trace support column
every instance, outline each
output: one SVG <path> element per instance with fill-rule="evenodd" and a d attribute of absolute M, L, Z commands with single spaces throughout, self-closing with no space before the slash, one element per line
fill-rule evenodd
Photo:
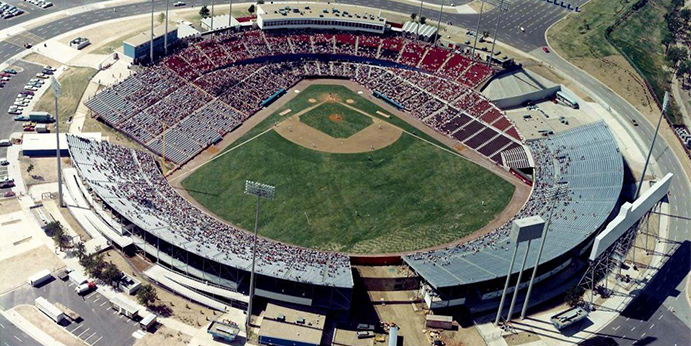
<path fill-rule="evenodd" d="M 528 241 L 523 260 L 521 266 L 513 295 L 511 303 L 509 309 L 507 318 L 507 322 L 511 320 L 512 315 L 516 300 L 518 295 L 519 287 L 524 269 L 525 269 L 525 265 L 527 261 L 528 254 L 530 249 L 530 245 L 531 241 Z"/>
<path fill-rule="evenodd" d="M 496 326 L 499 322 L 501 317 L 506 295 L 506 292 L 508 288 L 513 267 L 516 257 L 518 249 L 518 243 L 515 244 L 515 249 L 513 253 L 508 272 L 501 298 L 499 307 L 496 318 L 494 323 Z"/>

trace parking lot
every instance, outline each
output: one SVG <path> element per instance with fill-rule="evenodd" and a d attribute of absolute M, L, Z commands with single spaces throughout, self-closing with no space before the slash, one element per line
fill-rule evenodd
<path fill-rule="evenodd" d="M 5 310 L 10 309 L 20 304 L 34 305 L 34 300 L 40 295 L 52 303 L 60 303 L 80 315 L 81 319 L 63 326 L 64 329 L 90 345 L 132 345 L 136 340 L 135 336 L 140 337 L 144 335 L 137 322 L 121 315 L 111 308 L 108 300 L 96 290 L 83 297 L 78 295 L 74 290 L 75 284 L 68 280 L 56 279 L 38 288 L 27 285 L 0 296 L 0 307 Z"/>

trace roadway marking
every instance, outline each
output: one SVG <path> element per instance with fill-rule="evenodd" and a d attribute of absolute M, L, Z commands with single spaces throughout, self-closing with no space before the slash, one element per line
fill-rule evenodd
<path fill-rule="evenodd" d="M 661 316 L 657 319 L 659 320 L 663 318 L 663 315 L 659 315 Z"/>
<path fill-rule="evenodd" d="M 12 336 L 20 342 L 23 342 L 20 338 L 15 335 Z"/>
<path fill-rule="evenodd" d="M 82 335 L 87 332 L 90 328 L 88 328 L 85 330 L 76 337 L 81 338 Z"/>
<path fill-rule="evenodd" d="M 106 304 L 107 304 L 107 302 L 103 302 L 100 306 L 102 306 Z"/>
<path fill-rule="evenodd" d="M 1 324 L 0 323 L 0 328 L 1 326 L 4 330 L 5 328 L 5 326 Z"/>
<path fill-rule="evenodd" d="M 102 339 L 103 337 L 102 335 L 101 337 L 92 343 L 91 344 L 92 346 Z"/>
<path fill-rule="evenodd" d="M 8 343 L 4 342 L 2 343 L 6 346 L 10 346 Z"/>
<path fill-rule="evenodd" d="M 615 331 L 616 331 L 622 326 L 618 326 L 615 328 L 612 329 Z"/>
<path fill-rule="evenodd" d="M 95 332 L 88 337 L 82 340 L 85 342 L 96 334 L 96 332 Z"/>
<path fill-rule="evenodd" d="M 82 327 L 83 326 L 85 325 L 80 324 L 70 332 L 74 333 L 77 329 L 78 329 Z"/>
<path fill-rule="evenodd" d="M 649 329 L 651 329 L 655 326 L 654 322 L 650 327 Z"/>

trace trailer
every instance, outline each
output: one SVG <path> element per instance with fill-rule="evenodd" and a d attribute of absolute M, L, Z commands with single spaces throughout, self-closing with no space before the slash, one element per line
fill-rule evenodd
<path fill-rule="evenodd" d="M 38 272 L 32 275 L 28 278 L 28 282 L 30 285 L 35 287 L 53 278 L 53 277 L 50 271 L 46 269 L 43 270 Z"/>
<path fill-rule="evenodd" d="M 572 308 L 553 316 L 550 320 L 556 329 L 561 330 L 578 322 L 584 319 L 588 316 L 588 311 L 579 306 Z"/>
<path fill-rule="evenodd" d="M 88 282 L 88 278 L 84 275 L 77 271 L 72 271 L 74 272 L 69 273 L 69 277 L 72 282 L 76 285 L 78 286 Z"/>
<path fill-rule="evenodd" d="M 134 319 L 138 314 L 138 307 L 131 303 L 117 296 L 110 300 L 111 307 L 119 313 L 129 318 Z"/>
<path fill-rule="evenodd" d="M 145 331 L 149 330 L 152 326 L 156 324 L 157 320 L 157 318 L 156 314 L 152 313 L 151 313 L 146 316 L 140 321 L 140 328 Z"/>
<path fill-rule="evenodd" d="M 75 312 L 62 304 L 58 302 L 57 301 L 54 305 L 68 317 L 71 321 L 75 322 L 79 320 L 80 319 L 80 315 Z"/>
<path fill-rule="evenodd" d="M 453 321 L 452 316 L 438 315 L 426 315 L 426 327 L 431 328 L 440 329 L 444 329 L 449 330 L 453 328 Z"/>
<path fill-rule="evenodd" d="M 65 314 L 58 308 L 42 297 L 35 298 L 35 305 L 39 311 L 41 311 L 55 322 L 60 324 L 65 318 Z"/>

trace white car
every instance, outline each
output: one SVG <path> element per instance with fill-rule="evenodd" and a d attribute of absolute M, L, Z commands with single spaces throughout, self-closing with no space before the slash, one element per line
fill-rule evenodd
<path fill-rule="evenodd" d="M 181 1 L 176 2 L 174 3 L 174 7 L 179 7 L 186 6 L 186 3 Z"/>
<path fill-rule="evenodd" d="M 9 114 L 17 115 L 21 115 L 22 113 L 22 111 L 20 109 L 16 108 L 10 108 L 8 111 Z"/>

